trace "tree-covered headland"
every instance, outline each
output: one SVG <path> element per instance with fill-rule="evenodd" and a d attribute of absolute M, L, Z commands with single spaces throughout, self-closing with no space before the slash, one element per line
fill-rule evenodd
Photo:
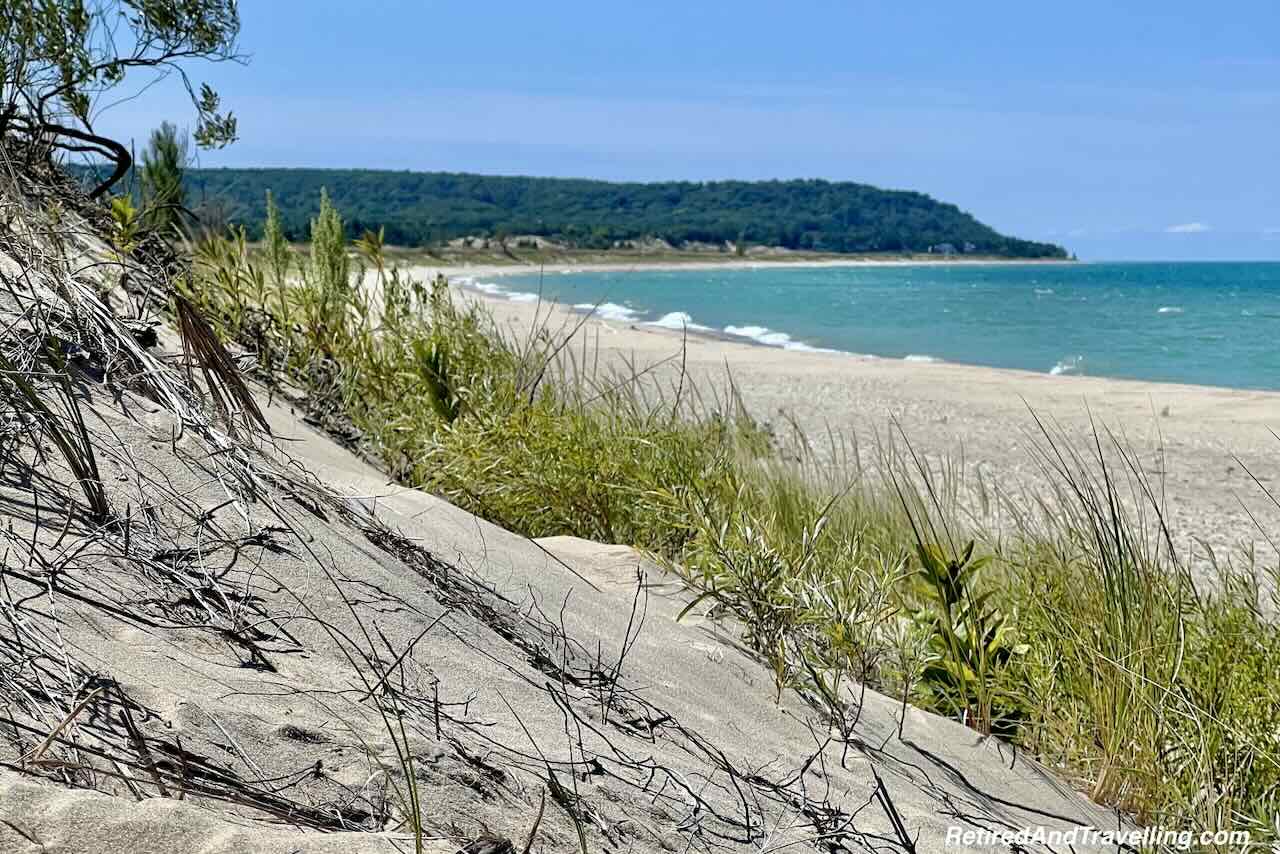
<path fill-rule="evenodd" d="M 222 205 L 229 220 L 246 226 L 251 237 L 261 237 L 267 191 L 272 192 L 287 237 L 307 240 L 310 220 L 315 216 L 322 187 L 344 215 L 349 238 L 384 227 L 387 243 L 423 247 L 473 235 L 501 239 L 515 235 L 533 235 L 584 248 L 607 249 L 619 242 L 658 238 L 678 247 L 692 243 L 767 246 L 832 253 L 957 253 L 1019 258 L 1066 258 L 1063 247 L 1005 236 L 957 207 L 917 192 L 886 190 L 863 184 L 820 180 L 623 183 L 578 179 L 493 176 L 461 173 L 370 170 L 272 169 L 192 169 L 187 172 L 186 196 L 191 204 Z"/>

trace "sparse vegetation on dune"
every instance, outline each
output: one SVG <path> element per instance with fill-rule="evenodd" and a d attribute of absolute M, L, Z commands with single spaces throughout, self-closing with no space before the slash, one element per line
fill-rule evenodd
<path fill-rule="evenodd" d="M 285 239 L 302 231 L 299 196 L 266 200 L 261 246 L 241 229 L 199 234 L 184 197 L 185 148 L 172 125 L 158 132 L 143 159 L 142 192 L 108 196 L 133 167 L 129 149 L 92 131 L 92 103 L 135 72 L 177 72 L 188 86 L 200 146 L 231 142 L 237 122 L 182 69 L 186 60 L 237 61 L 238 9 L 231 0 L 55 1 L 7 10 L 0 93 L 0 471 L 7 514 L 0 582 L 0 776 L 94 792 L 101 826 L 151 833 L 143 851 L 266 842 L 262 821 L 329 834 L 372 831 L 407 850 L 516 850 L 485 823 L 495 816 L 537 850 L 779 850 L 790 847 L 917 849 L 876 767 L 909 763 L 866 744 L 858 725 L 870 687 L 920 707 L 1020 745 L 1104 804 L 1171 828 L 1249 829 L 1257 840 L 1280 837 L 1280 639 L 1259 590 L 1280 580 L 1244 556 L 1220 564 L 1216 587 L 1200 590 L 1169 547 L 1155 488 L 1104 430 L 1091 457 L 1047 429 L 1041 453 L 1061 492 L 1021 511 L 1022 532 L 973 531 L 953 490 L 906 446 L 855 472 L 818 464 L 803 436 L 773 434 L 744 408 L 732 384 L 695 381 L 677 359 L 659 366 L 603 362 L 579 328 L 541 325 L 512 337 L 477 306 L 455 301 L 446 281 L 414 281 L 396 267 L 384 232 L 347 222 L 324 194 L 304 254 Z M 646 550 L 690 591 L 680 619 L 722 618 L 770 672 L 774 698 L 804 713 L 756 731 L 779 757 L 733 756 L 622 679 L 649 604 L 639 567 L 617 658 L 607 664 L 601 631 L 582 644 L 565 628 L 571 584 L 552 615 L 532 588 L 522 602 L 436 556 L 349 495 L 326 487 L 268 435 L 272 411 L 242 378 L 247 368 L 396 479 L 528 537 L 571 535 Z M 491 233 L 505 258 L 522 260 L 507 241 L 514 225 L 592 248 L 648 241 L 662 217 L 641 212 L 613 227 L 618 198 L 719 212 L 674 226 L 665 237 L 719 254 L 764 241 L 807 251 L 917 252 L 954 239 L 960 254 L 1061 258 L 1061 248 L 1010 239 L 927 197 L 824 182 L 635 186 L 436 175 L 433 181 L 522 196 L 487 200 L 450 228 Z M 894 780 L 915 792 L 916 818 L 988 822 L 980 787 L 936 785 L 925 770 Z M 825 754 L 833 740 L 866 755 L 874 788 L 835 797 Z M 112 161 L 87 200 L 53 164 L 58 151 Z M 43 809 L 41 827 L 80 835 L 95 819 Z M 59 848 L 0 815 L 0 843 Z M 819 217 L 808 225 L 758 216 L 790 198 Z M 733 691 L 681 700 L 684 683 L 666 693 L 687 720 Z M 541 222 L 535 212 L 574 198 L 580 210 L 564 223 Z M 757 669 L 731 649 L 743 672 L 711 685 L 747 686 Z M 482 709 L 490 679 L 511 721 Z M 549 758 L 534 733 L 565 739 L 566 752 Z M 602 594 L 581 621 L 606 614 L 620 602 Z M 474 516 L 430 502 L 460 525 L 482 526 Z M 720 722 L 717 740 L 739 739 L 747 728 Z M 170 802 L 139 817 L 127 809 L 155 798 Z M 912 749 L 960 778 L 963 772 L 913 743 Z M 669 659 L 653 654 L 643 672 L 649 683 Z M 415 221 L 412 239 L 449 238 Z M 346 837 L 324 850 L 372 850 Z M 873 798 L 884 815 L 854 824 Z M 181 344 L 165 352 L 164 319 Z M 827 792 L 806 789 L 820 767 Z M 227 808 L 214 822 L 199 806 Z"/>
<path fill-rule="evenodd" d="M 1274 836 L 1280 798 L 1280 637 L 1273 624 L 1276 571 L 1242 555 L 1217 561 L 1217 584 L 1198 588 L 1170 546 L 1158 493 L 1121 442 L 1099 428 L 1090 454 L 1046 426 L 1039 454 L 1059 487 L 1039 505 L 1019 508 L 1021 531 L 970 531 L 951 491 L 909 450 L 883 452 L 878 466 L 848 481 L 813 461 L 802 439 L 777 439 L 752 420 L 727 382 L 719 394 L 692 381 L 677 365 L 603 367 L 576 329 L 536 328 L 518 339 L 500 333 L 481 308 L 455 303 L 444 282 L 411 282 L 385 260 L 377 234 L 357 243 L 363 270 L 350 269 L 339 214 L 326 202 L 315 224 L 309 257 L 298 256 L 269 225 L 268 249 L 256 255 L 239 236 L 209 238 L 196 247 L 196 272 L 187 295 L 226 337 L 253 353 L 263 374 L 302 391 L 315 416 L 405 483 L 420 487 L 530 537 L 563 534 L 635 545 L 656 555 L 697 594 L 692 606 L 734 618 L 745 641 L 774 673 L 776 691 L 797 690 L 826 715 L 836 734 L 852 739 L 865 685 L 1013 741 L 1074 781 L 1095 800 L 1164 826 L 1251 830 L 1255 840 Z M 376 287 L 358 287 L 365 269 Z"/>

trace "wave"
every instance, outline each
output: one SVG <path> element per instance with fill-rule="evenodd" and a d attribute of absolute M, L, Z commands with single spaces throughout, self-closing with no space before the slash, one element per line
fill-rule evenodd
<path fill-rule="evenodd" d="M 1158 308 L 1157 314 L 1183 314 L 1183 308 L 1176 306 L 1163 306 Z"/>
<path fill-rule="evenodd" d="M 591 312 L 597 317 L 606 320 L 626 323 L 635 322 L 639 317 L 639 313 L 635 310 L 626 306 L 610 302 L 605 302 L 600 304 L 588 303 L 580 303 L 573 306 L 576 310 Z"/>
<path fill-rule="evenodd" d="M 680 331 L 684 330 L 709 331 L 711 327 L 695 323 L 688 313 L 676 311 L 668 313 L 656 320 L 647 322 L 645 325 Z"/>
<path fill-rule="evenodd" d="M 602 320 L 629 324 L 638 323 L 648 326 L 679 331 L 713 332 L 712 327 L 694 322 L 691 314 L 681 311 L 667 312 L 654 320 L 640 321 L 646 312 L 622 304 L 607 302 L 598 304 L 585 302 L 572 305 L 575 310 L 589 313 Z M 748 339 L 758 344 L 793 351 L 853 355 L 840 350 L 815 346 L 792 338 L 789 334 L 758 325 L 728 326 L 723 327 L 723 333 L 729 336 Z M 481 293 L 488 297 L 517 303 L 534 302 L 542 298 L 539 294 L 513 291 L 495 283 L 480 281 L 473 277 L 459 277 L 454 280 L 464 288 Z M 907 359 L 937 361 L 931 357 L 911 356 Z"/>
<path fill-rule="evenodd" d="M 759 343 L 774 346 L 782 346 L 792 339 L 785 333 L 772 331 L 767 327 L 755 325 L 747 325 L 743 326 L 727 325 L 723 330 L 726 334 L 749 338 Z"/>
<path fill-rule="evenodd" d="M 467 289 L 477 291 L 492 298 L 505 299 L 512 302 L 534 302 L 540 300 L 540 295 L 535 293 L 511 291 L 495 283 L 478 281 L 473 277 L 460 277 L 456 279 L 458 284 Z"/>
<path fill-rule="evenodd" d="M 843 351 L 817 347 L 792 339 L 790 335 L 784 332 L 772 330 L 767 327 L 755 325 L 749 325 L 739 326 L 729 325 L 724 327 L 723 332 L 728 335 L 750 339 L 756 343 L 788 350 L 797 351 L 831 353 L 839 353 Z"/>
<path fill-rule="evenodd" d="M 791 341 L 784 348 L 788 350 L 800 352 L 825 353 L 832 354 L 850 355 L 846 351 L 830 348 L 819 347 L 811 345 L 798 341 Z"/>
<path fill-rule="evenodd" d="M 1054 295 L 1055 291 L 1051 288 L 1035 288 L 1034 290 L 1035 294 L 1042 296 L 1050 295 Z"/>
<path fill-rule="evenodd" d="M 937 357 L 925 354 L 909 354 L 902 358 L 904 362 L 927 363 L 939 363 L 945 361 Z"/>
<path fill-rule="evenodd" d="M 1083 374 L 1083 367 L 1084 357 L 1080 355 L 1068 357 L 1060 361 L 1050 369 L 1049 374 L 1057 376 L 1064 375 Z"/>

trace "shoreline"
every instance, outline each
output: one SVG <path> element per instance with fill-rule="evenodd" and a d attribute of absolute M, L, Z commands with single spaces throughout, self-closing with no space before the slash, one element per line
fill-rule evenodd
<path fill-rule="evenodd" d="M 534 275 L 533 267 L 491 265 L 421 265 L 407 268 L 408 273 L 429 278 L 442 275 L 466 291 L 497 301 L 554 305 L 580 315 L 594 315 L 602 320 L 633 324 L 682 336 L 698 337 L 791 352 L 816 352 L 867 360 L 886 359 L 939 364 L 966 364 L 928 355 L 907 354 L 901 357 L 841 350 L 813 345 L 794 339 L 785 331 L 759 326 L 742 327 L 759 331 L 756 336 L 698 324 L 685 312 L 669 312 L 657 320 L 641 320 L 627 307 L 606 301 L 589 308 L 544 298 L 541 293 L 513 292 L 476 281 L 480 277 L 493 278 L 516 275 Z M 1013 266 L 1077 264 L 1082 262 L 1059 259 L 979 260 L 974 259 L 924 260 L 851 258 L 792 261 L 738 259 L 721 261 L 660 261 L 625 264 L 604 262 L 579 264 L 563 263 L 540 266 L 536 271 L 542 275 L 556 275 L 577 273 L 755 269 L 944 266 Z M 1027 369 L 991 368 L 995 370 L 1013 370 L 1036 373 Z M 1069 371 L 1050 371 L 1053 375 L 1073 373 Z M 683 318 L 680 326 L 675 325 L 675 318 Z"/>
<path fill-rule="evenodd" d="M 631 309 L 610 302 L 600 303 L 593 308 L 548 299 L 537 293 L 508 291 L 485 286 L 478 278 L 526 274 L 525 270 L 512 270 L 494 266 L 470 267 L 408 267 L 407 273 L 429 279 L 443 274 L 458 291 L 481 297 L 491 304 L 542 304 L 580 317 L 587 316 L 605 322 L 629 325 L 638 330 L 672 335 L 676 338 L 697 338 L 790 353 L 819 353 L 861 361 L 881 361 L 956 367 L 1030 377 L 1049 377 L 1070 381 L 1096 380 L 1112 383 L 1128 383 L 1170 389 L 1193 389 L 1207 392 L 1222 391 L 1246 394 L 1275 394 L 1280 408 L 1280 389 L 1189 383 L 1176 381 L 1077 373 L 1072 369 L 1060 370 L 1061 364 L 1047 371 L 955 361 L 927 354 L 909 354 L 901 356 L 857 352 L 813 345 L 792 338 L 786 331 L 763 327 L 745 327 L 765 330 L 776 337 L 771 341 L 691 322 L 689 315 L 679 311 L 666 313 L 654 321 L 631 316 Z M 559 265 L 545 268 L 548 274 L 600 272 L 636 272 L 678 269 L 735 269 L 747 265 L 726 263 L 692 267 L 686 264 L 655 263 L 649 266 L 581 265 Z M 872 261 L 864 265 L 879 267 L 918 266 L 915 262 Z M 783 262 L 768 267 L 807 266 L 840 267 L 859 266 L 853 262 L 815 265 L 794 265 Z M 663 320 L 677 316 L 685 318 L 683 327 Z M 981 266 L 978 262 L 936 262 L 940 265 L 952 263 Z M 1046 261 L 1033 263 L 1082 263 Z M 620 308 L 622 313 L 610 313 Z"/>
<path fill-rule="evenodd" d="M 454 289 L 465 297 L 479 298 L 490 310 L 498 309 L 497 314 L 503 315 L 502 306 L 542 307 L 544 314 L 565 314 L 592 324 L 599 323 L 610 329 L 624 327 L 631 332 L 659 337 L 676 346 L 688 339 L 748 348 L 755 351 L 791 356 L 815 355 L 847 360 L 851 364 L 878 363 L 910 365 L 957 371 L 987 373 L 1031 380 L 1044 380 L 1064 383 L 1063 389 L 1088 395 L 1090 384 L 1125 386 L 1144 393 L 1163 391 L 1171 394 L 1185 392 L 1274 398 L 1276 422 L 1280 426 L 1280 390 L 1262 389 L 1071 373 L 1057 373 L 1020 368 L 1000 367 L 947 360 L 931 356 L 889 356 L 806 346 L 793 349 L 769 344 L 746 336 L 729 333 L 710 327 L 690 325 L 683 330 L 651 321 L 607 317 L 589 309 L 544 298 L 535 300 L 513 299 L 461 282 L 453 285 Z"/>
<path fill-rule="evenodd" d="M 1160 496 L 1180 554 L 1203 567 L 1208 546 L 1221 557 L 1249 543 L 1258 546 L 1260 559 L 1274 552 L 1265 537 L 1280 527 L 1280 513 L 1262 487 L 1280 486 L 1280 443 L 1270 430 L 1280 424 L 1280 392 L 1044 372 L 777 347 L 735 336 L 699 333 L 595 316 L 546 300 L 514 301 L 461 284 L 457 279 L 478 274 L 465 268 L 432 272 L 452 273 L 451 288 L 466 299 L 480 302 L 504 331 L 522 336 L 536 323 L 565 331 L 579 327 L 585 346 L 594 349 L 604 367 L 664 365 L 655 375 L 684 366 L 695 380 L 711 386 L 722 384 L 728 371 L 751 414 L 783 431 L 794 425 L 811 439 L 822 461 L 834 465 L 837 452 L 822 447 L 829 432 L 853 449 L 856 466 L 871 465 L 886 448 L 918 450 L 934 469 L 953 479 L 963 507 L 976 523 L 993 531 L 1006 530 L 1020 512 L 1034 512 L 1038 501 L 1051 499 L 1056 479 L 1045 469 L 1040 421 L 1088 457 L 1098 430 L 1102 443 L 1123 446 Z M 1105 454 L 1128 495 L 1132 474 L 1111 446 Z M 1249 514 L 1264 526 L 1260 532 Z"/>

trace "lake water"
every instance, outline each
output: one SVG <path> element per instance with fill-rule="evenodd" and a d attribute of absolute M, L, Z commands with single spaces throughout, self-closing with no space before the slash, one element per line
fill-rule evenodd
<path fill-rule="evenodd" d="M 470 283 L 492 294 L 522 301 L 541 297 L 596 311 L 613 320 L 714 332 L 786 349 L 821 349 L 892 358 L 948 361 L 1060 374 L 1080 374 L 1263 389 L 1280 389 L 1280 263 L 1086 263 L 1067 265 L 928 265 L 885 267 L 780 267 L 513 275 Z"/>

